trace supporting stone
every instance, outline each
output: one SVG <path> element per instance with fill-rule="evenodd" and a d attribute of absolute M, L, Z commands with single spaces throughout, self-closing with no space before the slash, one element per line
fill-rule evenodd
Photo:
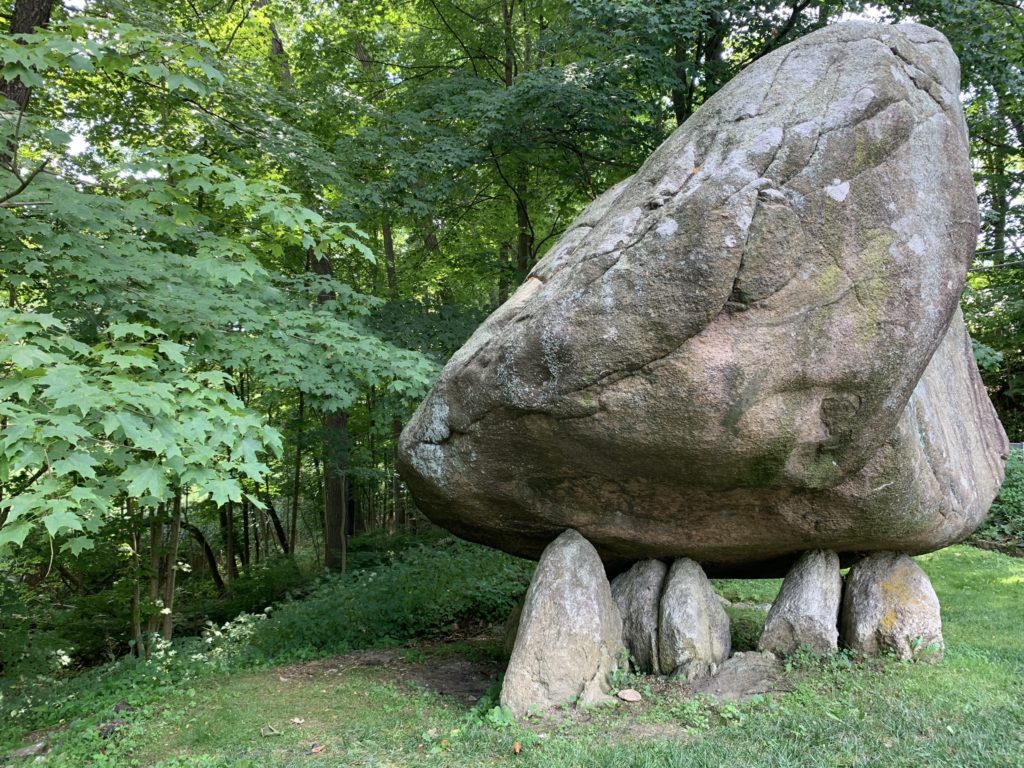
<path fill-rule="evenodd" d="M 623 620 L 623 640 L 630 654 L 636 671 L 647 674 L 660 674 L 658 651 L 659 604 L 668 568 L 663 562 L 656 560 L 644 560 L 635 564 L 628 571 L 617 576 L 611 583 L 612 594 Z"/>
<path fill-rule="evenodd" d="M 700 566 L 690 559 L 682 558 L 673 562 L 667 577 L 660 602 L 658 640 L 660 673 L 692 680 L 715 674 L 718 666 L 730 656 L 731 644 L 729 619 Z"/>
<path fill-rule="evenodd" d="M 574 530 L 567 530 L 545 549 L 527 593 L 520 620 L 519 630 L 501 691 L 500 703 L 519 717 L 534 709 L 543 710 L 571 701 L 589 705 L 610 701 L 608 676 L 615 669 L 622 649 L 622 622 L 599 556 L 591 544 Z"/>
<path fill-rule="evenodd" d="M 817 550 L 804 553 L 793 566 L 787 575 L 777 598 L 769 612 L 758 645 L 758 649 L 785 655 L 794 652 L 801 646 L 806 646 L 820 654 L 832 653 L 838 646 L 838 621 L 843 584 L 840 569 L 839 557 L 832 551 Z"/>
<path fill-rule="evenodd" d="M 840 625 L 841 641 L 844 647 L 856 653 L 868 655 L 891 651 L 903 660 L 917 657 L 935 661 L 941 659 L 944 648 L 942 636 L 939 601 L 926 574 L 910 557 L 902 553 L 880 552 L 869 555 L 854 566 L 847 577 L 843 597 Z"/>

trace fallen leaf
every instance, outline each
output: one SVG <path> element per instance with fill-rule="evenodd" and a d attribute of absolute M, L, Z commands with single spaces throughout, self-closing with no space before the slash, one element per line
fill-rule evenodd
<path fill-rule="evenodd" d="M 522 750 L 522 746 L 520 742 L 516 741 L 513 745 L 513 753 L 518 756 Z"/>
<path fill-rule="evenodd" d="M 291 723 L 298 725 L 304 724 L 305 720 L 301 718 L 296 717 L 291 719 Z"/>
<path fill-rule="evenodd" d="M 267 724 L 260 729 L 261 736 L 266 737 L 281 735 L 280 731 L 279 731 L 271 725 Z"/>
<path fill-rule="evenodd" d="M 638 702 L 642 700 L 642 695 L 637 691 L 633 689 L 623 689 L 616 694 L 619 699 L 628 702 Z"/>

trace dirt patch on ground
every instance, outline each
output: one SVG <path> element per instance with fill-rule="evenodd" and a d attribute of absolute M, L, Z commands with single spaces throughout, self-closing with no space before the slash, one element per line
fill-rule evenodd
<path fill-rule="evenodd" d="M 426 689 L 452 699 L 462 706 L 471 707 L 488 692 L 506 666 L 496 650 L 501 645 L 492 628 L 456 630 L 447 636 L 400 648 L 358 651 L 340 656 L 281 667 L 278 673 L 282 680 L 300 679 L 308 680 L 332 677 L 360 668 L 373 669 L 384 679 Z"/>

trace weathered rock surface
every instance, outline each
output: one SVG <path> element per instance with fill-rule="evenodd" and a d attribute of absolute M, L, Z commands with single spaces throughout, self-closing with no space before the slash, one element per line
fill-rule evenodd
<path fill-rule="evenodd" d="M 664 585 L 659 608 L 658 637 L 659 669 L 662 674 L 693 680 L 714 674 L 720 664 L 728 658 L 731 650 L 730 624 L 729 619 L 700 566 L 692 560 L 682 558 L 673 562 Z"/>
<path fill-rule="evenodd" d="M 784 668 L 778 658 L 770 652 L 738 652 L 724 662 L 713 677 L 697 681 L 690 687 L 694 693 L 707 695 L 719 702 L 741 700 L 756 695 L 789 689 L 784 680 Z"/>
<path fill-rule="evenodd" d="M 805 553 L 797 561 L 786 576 L 778 596 L 769 611 L 758 645 L 758 649 L 785 655 L 794 652 L 803 644 L 822 654 L 838 650 L 838 620 L 843 586 L 839 558 L 834 552 L 819 550 Z"/>
<path fill-rule="evenodd" d="M 601 561 L 595 549 L 577 531 L 567 530 L 545 549 L 526 596 L 519 624 L 519 631 L 503 683 L 499 702 L 518 715 L 528 714 L 532 706 L 542 710 L 574 700 L 585 706 L 610 701 L 608 679 L 622 650 L 622 623 Z"/>
<path fill-rule="evenodd" d="M 612 594 L 623 621 L 623 640 L 632 658 L 638 672 L 649 674 L 660 674 L 658 651 L 659 604 L 668 569 L 663 562 L 655 560 L 645 560 L 637 563 L 628 571 L 617 576 L 611 583 Z"/>
<path fill-rule="evenodd" d="M 923 26 L 850 22 L 827 27 L 759 59 L 709 100 L 653 154 L 638 172 L 600 197 L 576 220 L 509 301 L 492 314 L 451 361 L 402 434 L 399 469 L 427 516 L 461 536 L 534 558 L 566 526 L 585 534 L 606 561 L 625 565 L 644 558 L 692 557 L 713 574 L 780 574 L 807 549 L 831 549 L 848 561 L 865 551 L 927 552 L 963 538 L 980 523 L 1001 482 L 1007 443 L 977 372 L 957 302 L 975 245 L 977 210 L 959 94 L 959 65 L 943 35 Z"/>
<path fill-rule="evenodd" d="M 843 597 L 840 623 L 841 641 L 844 647 L 860 654 L 871 655 L 891 651 L 903 660 L 917 656 L 936 661 L 942 658 L 943 645 L 939 602 L 927 575 L 909 556 L 900 553 L 880 552 L 871 554 L 853 567 L 847 577 Z"/>

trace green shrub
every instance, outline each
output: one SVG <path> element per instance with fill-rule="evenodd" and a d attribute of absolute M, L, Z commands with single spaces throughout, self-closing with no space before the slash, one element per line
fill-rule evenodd
<path fill-rule="evenodd" d="M 495 621 L 505 618 L 528 585 L 534 565 L 491 549 L 448 538 L 429 546 L 415 546 L 395 555 L 393 563 L 377 568 L 328 578 L 302 601 L 287 602 L 272 612 L 271 619 L 259 626 L 252 639 L 252 648 L 263 657 L 276 660 L 305 658 L 353 649 L 393 645 L 412 638 L 442 631 L 455 623 L 471 621 Z"/>
<path fill-rule="evenodd" d="M 1006 465 L 1005 480 L 990 510 L 988 517 L 975 534 L 976 538 L 1002 540 L 1024 540 L 1024 452 L 1017 450 L 1011 450 Z"/>

